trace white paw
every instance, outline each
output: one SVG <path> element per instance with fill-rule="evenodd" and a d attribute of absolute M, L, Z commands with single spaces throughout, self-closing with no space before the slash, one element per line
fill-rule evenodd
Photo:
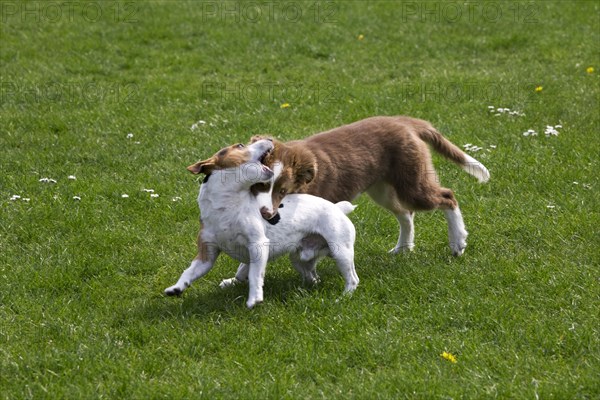
<path fill-rule="evenodd" d="M 308 276 L 304 276 L 303 278 L 303 282 L 308 285 L 310 286 L 317 285 L 320 281 L 320 280 L 319 276 L 315 273 L 313 274 L 309 274 Z"/>
<path fill-rule="evenodd" d="M 413 251 L 414 247 L 414 244 L 405 244 L 403 245 L 397 246 L 388 251 L 388 253 L 393 254 L 397 254 L 403 252 L 409 252 Z"/>
<path fill-rule="evenodd" d="M 166 289 L 165 288 L 164 294 L 167 296 L 180 296 L 185 289 L 177 285 L 174 285 L 170 287 Z"/>
<path fill-rule="evenodd" d="M 235 278 L 226 279 L 222 280 L 220 284 L 219 285 L 221 289 L 225 289 L 226 288 L 231 287 L 241 282 L 236 278 L 234 277 Z"/>
<path fill-rule="evenodd" d="M 346 291 L 345 289 L 342 295 L 343 296 L 338 297 L 335 301 L 337 303 L 347 300 L 351 299 L 354 292 L 354 290 L 350 291 Z"/>
<path fill-rule="evenodd" d="M 452 242 L 450 243 L 450 247 L 452 251 L 453 256 L 461 256 L 464 252 L 466 248 L 467 244 L 465 240 L 458 242 Z"/>
<path fill-rule="evenodd" d="M 354 292 L 358 285 L 358 282 L 351 282 L 347 284 L 346 283 L 344 291 L 344 295 L 350 295 Z"/>
<path fill-rule="evenodd" d="M 255 297 L 257 298 L 249 298 L 246 304 L 249 309 L 251 309 L 256 305 L 263 302 L 262 296 L 261 298 Z"/>

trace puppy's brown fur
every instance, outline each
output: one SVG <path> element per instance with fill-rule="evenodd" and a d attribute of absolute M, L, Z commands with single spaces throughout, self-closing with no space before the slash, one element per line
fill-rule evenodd
<path fill-rule="evenodd" d="M 453 208 L 457 206 L 457 202 L 451 190 L 439 186 L 427 144 L 447 158 L 463 166 L 467 163 L 463 152 L 445 138 L 426 121 L 405 117 L 373 117 L 321 133 L 305 139 L 283 143 L 275 140 L 275 149 L 265 159 L 265 164 L 270 165 L 276 160 L 284 162 L 284 170 L 276 181 L 273 192 L 273 207 L 275 211 L 286 193 L 310 193 L 334 202 L 353 199 L 359 194 L 378 184 L 387 184 L 394 188 L 394 199 L 410 210 L 431 210 L 437 208 Z"/>
<path fill-rule="evenodd" d="M 412 248 L 412 228 L 413 211 L 438 209 L 454 210 L 462 224 L 458 203 L 451 190 L 440 186 L 431 160 L 428 144 L 440 154 L 463 167 L 468 172 L 485 182 L 489 177 L 487 169 L 445 138 L 427 121 L 406 117 L 373 117 L 311 136 L 305 139 L 285 143 L 274 140 L 275 148 L 265 159 L 265 163 L 270 166 L 276 161 L 283 162 L 283 171 L 275 181 L 272 196 L 272 208 L 260 210 L 267 220 L 274 216 L 283 197 L 289 193 L 309 193 L 334 202 L 353 199 L 363 192 L 367 192 L 376 202 L 396 215 L 404 231 L 404 239 L 399 240 L 394 252 L 404 248 Z M 454 254 L 462 254 L 461 245 L 456 245 L 459 250 L 453 248 Z M 472 172 L 469 167 L 470 162 L 474 162 Z M 258 186 L 255 191 L 263 189 Z"/>

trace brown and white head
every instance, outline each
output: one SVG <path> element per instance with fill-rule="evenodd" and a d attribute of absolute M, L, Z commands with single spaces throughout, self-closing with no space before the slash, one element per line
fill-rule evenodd
<path fill-rule="evenodd" d="M 208 177 L 218 171 L 223 171 L 224 177 L 231 176 L 235 176 L 236 180 L 249 187 L 255 184 L 268 181 L 273 177 L 273 172 L 263 162 L 269 153 L 273 150 L 274 146 L 272 140 L 268 139 L 261 139 L 249 145 L 237 144 L 223 148 L 209 158 L 204 160 L 199 161 L 187 167 L 188 170 L 194 174 L 206 174 L 205 183 L 208 179 Z"/>

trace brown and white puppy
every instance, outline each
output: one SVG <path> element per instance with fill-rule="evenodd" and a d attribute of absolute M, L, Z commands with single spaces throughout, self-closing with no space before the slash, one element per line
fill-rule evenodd
<path fill-rule="evenodd" d="M 438 153 L 459 165 L 468 173 L 474 176 L 481 182 L 486 182 L 490 175 L 485 166 L 465 153 L 445 138 L 427 121 L 402 116 L 392 117 L 379 116 L 366 119 L 311 136 L 305 139 L 284 143 L 274 139 L 275 149 L 263 160 L 269 167 L 278 162 L 282 164 L 281 172 L 271 187 L 260 185 L 253 187 L 255 194 L 260 197 L 261 213 L 266 220 L 274 217 L 284 196 L 290 193 L 306 193 L 322 197 L 334 203 L 345 200 L 351 201 L 364 191 L 377 203 L 395 215 L 400 225 L 399 237 L 396 245 L 390 252 L 394 253 L 414 248 L 414 211 L 443 209 L 447 221 L 450 245 L 453 254 L 459 256 L 465 251 L 467 234 L 457 200 L 451 190 L 440 186 L 431 159 L 428 144 Z"/>

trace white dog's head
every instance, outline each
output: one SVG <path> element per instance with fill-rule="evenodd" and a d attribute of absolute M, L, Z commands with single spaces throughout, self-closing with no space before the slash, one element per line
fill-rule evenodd
<path fill-rule="evenodd" d="M 207 177 L 218 171 L 221 176 L 222 183 L 230 182 L 232 178 L 236 182 L 241 183 L 243 187 L 249 187 L 257 183 L 269 182 L 273 176 L 273 171 L 261 162 L 273 149 L 273 142 L 268 139 L 264 139 L 255 142 L 247 146 L 240 144 L 229 146 L 222 149 L 208 159 L 200 161 L 187 167 L 189 171 L 195 174 L 205 174 Z"/>

